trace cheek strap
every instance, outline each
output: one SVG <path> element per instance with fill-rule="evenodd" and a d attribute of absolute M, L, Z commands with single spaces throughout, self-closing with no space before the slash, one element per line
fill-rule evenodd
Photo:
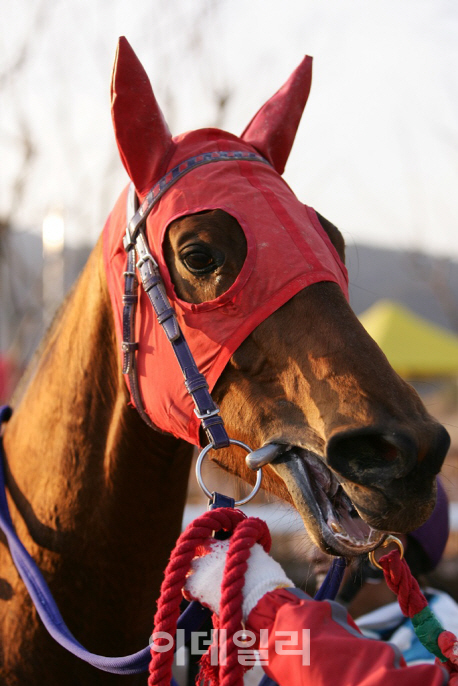
<path fill-rule="evenodd" d="M 134 338 L 136 308 L 138 300 L 138 290 L 137 269 L 143 286 L 157 318 L 173 348 L 174 352 L 183 374 L 186 388 L 193 399 L 195 406 L 194 412 L 199 419 L 210 444 L 215 448 L 229 447 L 230 442 L 217 406 L 212 399 L 205 377 L 200 373 L 179 325 L 174 311 L 167 296 L 157 263 L 150 251 L 144 230 L 147 218 L 154 206 L 169 188 L 182 176 L 197 167 L 207 164 L 222 161 L 246 160 L 268 164 L 266 160 L 255 153 L 244 151 L 215 151 L 196 156 L 185 161 L 166 174 L 150 191 L 139 208 L 133 183 L 129 189 L 127 204 L 127 226 L 123 244 L 128 257 L 124 276 L 123 314 L 122 321 L 123 334 L 122 349 L 122 371 L 128 377 L 132 398 L 136 408 L 143 420 L 152 428 L 163 433 L 150 419 L 145 409 L 139 386 L 136 362 L 136 352 L 141 344 Z"/>

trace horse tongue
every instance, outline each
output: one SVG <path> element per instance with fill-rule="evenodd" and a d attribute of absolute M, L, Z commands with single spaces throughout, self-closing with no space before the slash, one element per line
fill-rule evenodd
<path fill-rule="evenodd" d="M 267 464 L 271 463 L 279 454 L 286 451 L 290 446 L 283 444 L 269 443 L 250 453 L 246 457 L 246 463 L 249 468 L 253 470 L 256 470 Z"/>

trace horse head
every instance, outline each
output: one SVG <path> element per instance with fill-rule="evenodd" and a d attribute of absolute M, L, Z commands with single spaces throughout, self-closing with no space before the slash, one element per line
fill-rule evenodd
<path fill-rule="evenodd" d="M 254 448 L 247 461 L 231 449 L 218 450 L 213 457 L 227 470 L 253 482 L 253 467 L 265 466 L 265 488 L 296 506 L 316 544 L 332 554 L 353 555 L 375 548 L 385 531 L 406 532 L 425 522 L 434 505 L 435 481 L 450 443 L 447 432 L 427 412 L 416 392 L 396 374 L 379 348 L 363 328 L 349 306 L 343 240 L 338 228 L 300 202 L 281 178 L 311 86 L 311 59 L 306 57 L 283 87 L 260 109 L 240 137 L 213 128 L 172 137 L 141 64 L 125 39 L 120 39 L 112 80 L 112 112 L 119 153 L 141 202 L 160 178 L 185 165 L 197 165 L 166 191 L 147 219 L 146 234 L 185 337 L 220 407 L 229 434 Z M 196 444 L 204 443 L 178 368 L 161 328 L 153 321 L 145 294 L 141 293 L 137 331 L 140 386 L 148 415 L 159 429 Z M 105 264 L 119 338 L 122 330 L 121 278 L 124 265 L 123 239 L 126 193 L 122 194 L 104 230 Z M 198 167 L 196 159 L 223 151 L 227 159 Z"/>

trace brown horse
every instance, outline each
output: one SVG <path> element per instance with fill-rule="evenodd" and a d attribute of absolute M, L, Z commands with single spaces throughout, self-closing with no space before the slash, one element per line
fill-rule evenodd
<path fill-rule="evenodd" d="M 179 533 L 193 448 L 177 429 L 157 431 L 147 426 L 129 401 L 129 391 L 122 373 L 116 309 L 107 281 L 106 241 L 113 226 L 113 216 L 77 284 L 61 309 L 23 383 L 22 398 L 4 432 L 8 497 L 16 530 L 41 569 L 73 634 L 93 653 L 122 656 L 145 647 L 150 633 L 158 590 L 170 551 Z M 230 436 L 262 450 L 251 455 L 251 464 L 266 463 L 264 487 L 296 506 L 316 542 L 329 553 L 351 555 L 374 547 L 381 538 L 374 530 L 409 531 L 426 519 L 434 503 L 434 484 L 449 445 L 446 431 L 429 416 L 413 389 L 398 377 L 353 314 L 335 277 L 315 278 L 255 322 L 250 314 L 251 332 L 237 324 L 231 336 L 237 340 L 212 390 Z M 216 162 L 228 200 L 173 217 L 164 228 L 161 270 L 174 305 L 192 335 L 192 308 L 219 315 L 205 306 L 231 292 L 253 254 L 260 263 L 263 245 L 256 246 L 238 218 L 247 215 L 257 202 L 254 190 L 249 209 L 226 211 L 232 192 L 230 170 L 244 169 L 253 189 L 257 173 L 276 174 L 286 160 L 307 95 L 298 95 L 310 75 L 308 61 L 257 115 L 240 140 L 222 132 L 206 131 L 204 139 L 222 138 L 228 147 L 260 152 L 277 171 L 260 163 Z M 136 683 L 139 677 L 113 676 L 82 663 L 52 642 L 40 622 L 3 542 L 0 548 L 1 685 L 18 686 Z M 169 167 L 179 139 L 171 139 L 145 75 L 125 39 L 120 41 L 114 75 L 113 113 L 118 144 L 140 199 Z M 241 451 L 230 448 L 210 453 L 225 469 L 253 483 L 254 477 Z M 337 229 L 322 217 L 316 231 L 335 263 L 343 256 L 343 241 Z M 154 326 L 140 324 L 140 357 L 143 346 L 154 364 L 156 346 L 144 338 Z M 150 384 L 160 391 L 162 377 L 174 371 L 158 360 Z M 269 246 L 272 270 L 282 258 L 283 243 Z M 269 199 L 274 207 L 282 193 L 292 193 L 285 185 Z M 157 216 L 153 212 L 148 220 L 148 237 L 152 237 Z M 263 293 L 268 293 L 260 271 L 253 277 Z M 213 346 L 211 328 L 205 345 Z M 203 181 L 198 191 L 211 193 Z M 230 305 L 235 316 L 238 295 Z M 291 262 L 285 278 L 297 267 Z M 187 178 L 199 178 L 196 169 Z M 192 352 L 200 355 L 198 341 Z"/>

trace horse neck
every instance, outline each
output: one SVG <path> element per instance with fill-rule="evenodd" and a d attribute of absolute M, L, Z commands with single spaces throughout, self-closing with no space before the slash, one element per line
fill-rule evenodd
<path fill-rule="evenodd" d="M 141 571 L 148 576 L 148 595 L 156 593 L 170 549 L 179 533 L 192 449 L 189 445 L 151 431 L 128 403 L 128 393 L 121 373 L 112 312 L 103 266 L 101 240 L 90 257 L 75 289 L 60 313 L 48 335 L 24 395 L 5 432 L 5 452 L 7 456 L 7 477 L 14 518 L 19 532 L 51 579 L 59 574 L 60 566 L 76 579 L 83 566 L 86 578 L 130 576 L 140 597 L 145 586 Z M 78 563 L 70 571 L 62 561 L 70 556 Z"/>

